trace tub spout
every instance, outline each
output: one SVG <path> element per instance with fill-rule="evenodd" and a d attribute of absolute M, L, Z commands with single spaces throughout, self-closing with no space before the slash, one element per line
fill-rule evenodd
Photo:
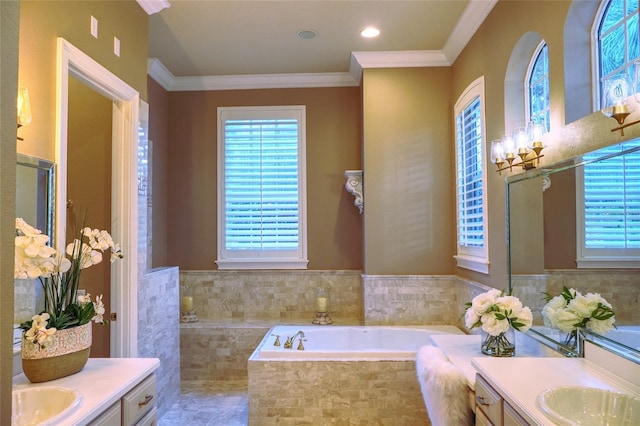
<path fill-rule="evenodd" d="M 299 344 L 298 349 L 303 351 L 304 347 L 300 348 L 301 344 L 301 339 L 305 338 L 304 332 L 300 330 L 292 336 L 288 337 L 284 345 L 284 348 L 288 349 L 292 349 L 295 338 L 299 336 Z"/>

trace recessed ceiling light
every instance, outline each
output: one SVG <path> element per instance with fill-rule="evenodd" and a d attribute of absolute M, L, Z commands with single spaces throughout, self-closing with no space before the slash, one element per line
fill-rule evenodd
<path fill-rule="evenodd" d="M 378 36 L 380 34 L 380 30 L 374 27 L 368 27 L 363 30 L 360 32 L 361 36 L 362 36 L 366 38 L 370 38 Z"/>
<path fill-rule="evenodd" d="M 316 31 L 312 30 L 302 30 L 297 33 L 297 36 L 302 39 L 313 39 L 317 37 L 318 35 L 318 33 Z"/>

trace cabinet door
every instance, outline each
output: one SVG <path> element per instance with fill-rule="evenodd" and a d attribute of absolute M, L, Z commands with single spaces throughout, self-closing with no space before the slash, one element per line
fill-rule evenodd
<path fill-rule="evenodd" d="M 493 425 L 502 425 L 503 420 L 502 419 L 503 409 L 502 398 L 480 375 L 476 375 L 475 391 L 476 395 L 476 416 L 478 411 L 482 411 L 491 422 Z"/>
<path fill-rule="evenodd" d="M 155 376 L 152 374 L 122 398 L 122 420 L 124 425 L 128 426 L 136 424 L 142 417 L 154 407 L 156 395 Z"/>
<path fill-rule="evenodd" d="M 158 425 L 157 418 L 157 408 L 155 407 L 137 423 L 136 426 L 156 426 Z"/>
<path fill-rule="evenodd" d="M 504 405 L 504 426 L 530 426 L 515 410 L 511 405 L 505 402 Z"/>
<path fill-rule="evenodd" d="M 484 414 L 481 409 L 476 409 L 475 426 L 495 426 Z"/>
<path fill-rule="evenodd" d="M 96 419 L 89 424 L 92 426 L 121 426 L 121 403 L 119 399 L 118 401 L 105 411 Z"/>

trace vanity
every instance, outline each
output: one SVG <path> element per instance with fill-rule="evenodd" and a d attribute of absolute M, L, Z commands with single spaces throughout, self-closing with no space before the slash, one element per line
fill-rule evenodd
<path fill-rule="evenodd" d="M 516 337 L 516 356 L 512 358 L 497 358 L 482 355 L 480 351 L 480 335 L 452 336 L 432 336 L 430 340 L 446 354 L 449 359 L 465 376 L 469 390 L 469 404 L 475 413 L 476 425 L 490 426 L 537 425 L 557 425 L 541 409 L 537 403 L 537 396 L 548 389 L 571 386 L 577 386 L 617 392 L 640 398 L 640 364 L 625 359 L 590 342 L 585 342 L 585 358 L 568 358 L 547 346 L 541 344 L 530 336 L 517 332 Z"/>
<path fill-rule="evenodd" d="M 62 378 L 43 383 L 32 384 L 22 373 L 13 377 L 13 390 L 55 387 L 62 387 L 77 391 L 80 395 L 80 403 L 69 411 L 59 422 L 65 425 L 140 426 L 157 425 L 157 420 L 155 371 L 161 365 L 157 358 L 90 358 L 83 370 L 78 373 Z"/>

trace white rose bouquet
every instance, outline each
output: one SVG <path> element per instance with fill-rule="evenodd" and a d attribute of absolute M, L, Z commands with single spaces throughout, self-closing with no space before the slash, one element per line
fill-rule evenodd
<path fill-rule="evenodd" d="M 562 293 L 554 297 L 546 293 L 548 303 L 543 308 L 542 313 L 545 325 L 569 334 L 564 343 L 568 345 L 575 345 L 577 341 L 577 330 L 584 327 L 598 334 L 604 334 L 612 329 L 615 323 L 615 314 L 610 303 L 598 293 L 588 293 L 584 295 L 572 288 L 563 287 Z"/>
<path fill-rule="evenodd" d="M 531 326 L 533 318 L 531 310 L 522 304 L 517 297 L 503 294 L 500 290 L 492 289 L 473 298 L 471 302 L 466 302 L 465 323 L 470 330 L 479 327 L 488 335 L 482 344 L 482 352 L 499 356 L 513 356 L 515 352 L 513 342 L 509 342 L 504 334 L 512 328 L 525 333 Z"/>
<path fill-rule="evenodd" d="M 21 218 L 16 218 L 14 279 L 38 279 L 44 291 L 45 306 L 43 312 L 20 325 L 27 340 L 42 347 L 49 338 L 58 330 L 84 325 L 92 320 L 97 323 L 105 323 L 103 316 L 105 311 L 101 296 L 97 297 L 95 302 L 91 301 L 89 294 L 78 294 L 78 289 L 81 270 L 102 262 L 102 251 L 111 250 L 111 262 L 123 257 L 119 245 L 114 243 L 108 232 L 89 228 L 83 228 L 76 239 L 66 247 L 66 255 L 57 253 L 52 247 L 48 246 L 49 237 L 37 229 L 29 225 Z"/>

